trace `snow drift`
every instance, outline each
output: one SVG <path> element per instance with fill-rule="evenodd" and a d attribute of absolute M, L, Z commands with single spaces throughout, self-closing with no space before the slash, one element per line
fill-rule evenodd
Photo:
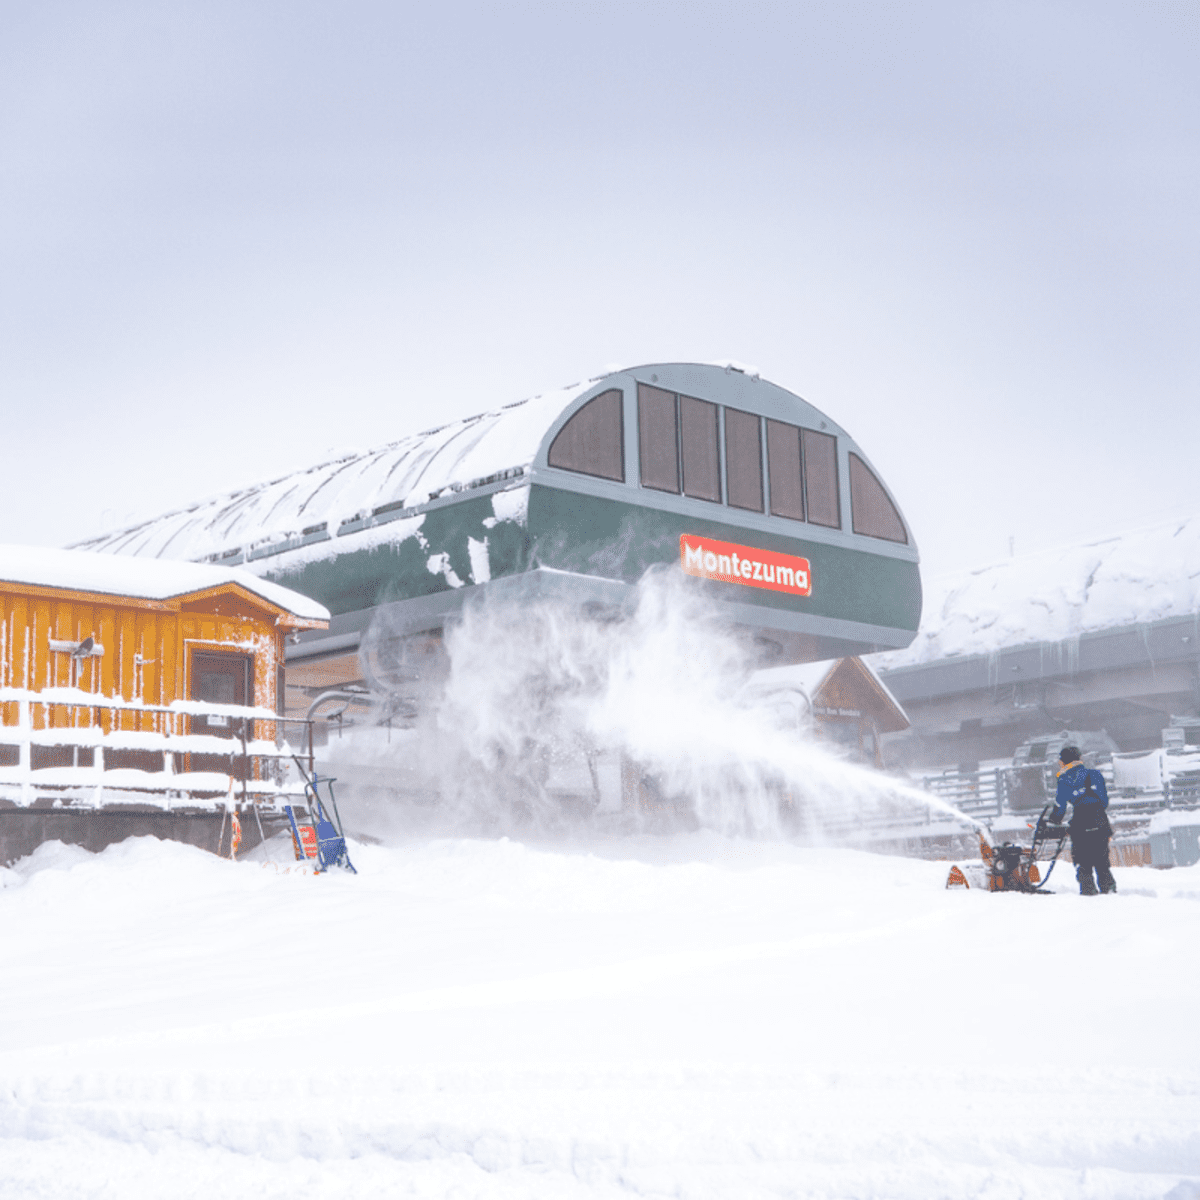
<path fill-rule="evenodd" d="M 0 929 L 6 976 L 0 995 L 0 1193 L 8 1200 L 78 1197 L 548 1197 L 1016 1197 L 1157 1199 L 1200 1175 L 1200 1042 L 1193 1036 L 1200 986 L 1194 963 L 1200 905 L 1200 870 L 1117 870 L 1121 894 L 1095 899 L 946 892 L 943 865 L 700 834 L 594 840 L 589 849 L 458 838 L 351 848 L 360 875 L 302 876 L 144 837 L 94 855 L 53 845 L 0 874 Z"/>

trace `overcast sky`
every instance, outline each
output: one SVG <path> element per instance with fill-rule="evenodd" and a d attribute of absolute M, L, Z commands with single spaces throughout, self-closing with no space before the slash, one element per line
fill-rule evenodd
<path fill-rule="evenodd" d="M 849 430 L 878 467 L 908 516 L 930 575 L 1035 549 L 1200 510 L 1200 70 L 1200 5 L 1193 0 L 857 3 L 385 3 L 0 3 L 0 399 L 4 445 L 0 540 L 58 545 L 325 457 L 330 449 L 364 447 L 594 375 L 613 364 L 737 358 L 807 398 Z"/>

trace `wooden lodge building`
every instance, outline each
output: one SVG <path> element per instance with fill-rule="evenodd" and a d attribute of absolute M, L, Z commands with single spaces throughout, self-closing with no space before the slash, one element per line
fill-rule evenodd
<path fill-rule="evenodd" d="M 328 610 L 309 598 L 235 568 L 5 545 L 0 548 L 0 864 L 29 852 L 44 840 L 58 838 L 96 849 L 132 834 L 152 833 L 215 848 L 225 807 L 276 809 L 298 788 L 283 769 L 301 733 L 281 718 L 285 639 L 328 626 Z"/>
<path fill-rule="evenodd" d="M 758 672 L 752 686 L 754 692 L 769 704 L 794 710 L 797 725 L 813 733 L 820 739 L 838 746 L 853 760 L 883 768 L 882 736 L 908 730 L 910 722 L 904 709 L 874 669 L 862 659 L 853 657 L 768 669 Z"/>

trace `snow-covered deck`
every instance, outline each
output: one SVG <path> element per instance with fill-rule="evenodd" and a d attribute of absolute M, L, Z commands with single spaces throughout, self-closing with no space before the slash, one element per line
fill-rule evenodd
<path fill-rule="evenodd" d="M 292 759 L 310 746 L 309 721 L 282 717 L 269 709 L 181 700 L 164 706 L 96 695 L 73 687 L 36 691 L 0 687 L 0 701 L 17 705 L 18 723 L 0 727 L 0 808 L 46 806 L 88 809 L 135 805 L 169 811 L 182 808 L 215 810 L 230 803 L 273 810 L 302 801 L 305 785 Z M 235 737 L 191 732 L 193 717 L 228 722 Z M 159 769 L 118 766 L 124 756 Z M 149 716 L 153 728 L 124 728 L 123 724 L 144 723 Z M 52 762 L 70 756 L 70 765 Z"/>

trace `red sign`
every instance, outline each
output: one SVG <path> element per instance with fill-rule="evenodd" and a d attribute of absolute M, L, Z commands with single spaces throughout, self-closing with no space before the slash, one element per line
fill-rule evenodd
<path fill-rule="evenodd" d="M 300 837 L 300 844 L 296 844 L 296 837 L 294 832 L 292 837 L 295 856 L 298 861 L 317 858 L 318 850 L 316 832 L 310 825 L 298 825 L 298 830 Z"/>
<path fill-rule="evenodd" d="M 805 596 L 812 595 L 811 567 L 808 559 L 683 533 L 680 538 L 681 566 L 686 573 L 698 577 Z"/>

